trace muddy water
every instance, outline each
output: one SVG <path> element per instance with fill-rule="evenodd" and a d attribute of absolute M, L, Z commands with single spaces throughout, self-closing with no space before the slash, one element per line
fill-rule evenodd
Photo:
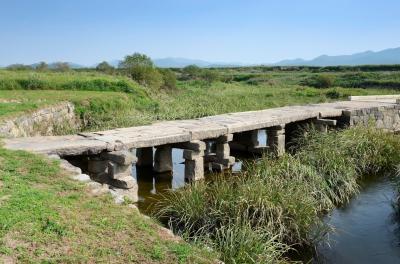
<path fill-rule="evenodd" d="M 332 211 L 330 215 L 326 216 L 324 220 L 335 228 L 336 232 L 330 235 L 329 240 L 329 244 L 325 243 L 317 246 L 315 256 L 304 262 L 317 263 L 339 263 L 344 264 L 349 263 L 360 263 L 364 264 L 375 263 L 400 263 L 400 227 L 392 206 L 396 193 L 393 185 L 389 179 L 382 179 L 382 177 L 368 178 L 364 183 L 360 194 L 355 197 L 347 204 Z"/>

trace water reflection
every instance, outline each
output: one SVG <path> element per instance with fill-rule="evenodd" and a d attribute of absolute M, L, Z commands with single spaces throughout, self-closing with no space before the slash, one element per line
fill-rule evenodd
<path fill-rule="evenodd" d="M 371 178 L 366 181 L 365 185 L 360 194 L 353 198 L 347 205 L 333 210 L 331 214 L 324 219 L 337 230 L 331 235 L 329 244 L 325 243 L 316 247 L 316 256 L 310 261 L 313 263 L 362 263 L 366 264 L 371 263 L 400 263 L 400 242 L 398 234 L 399 227 L 399 223 L 395 216 L 392 202 L 395 197 L 395 190 L 390 180 L 386 179 Z"/>

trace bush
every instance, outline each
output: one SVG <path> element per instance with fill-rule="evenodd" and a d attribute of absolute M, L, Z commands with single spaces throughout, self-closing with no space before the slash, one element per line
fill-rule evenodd
<path fill-rule="evenodd" d="M 189 65 L 185 67 L 184 67 L 182 71 L 183 75 L 183 79 L 187 80 L 191 79 L 195 79 L 199 78 L 202 72 L 202 69 L 199 67 L 195 65 Z"/>
<path fill-rule="evenodd" d="M 324 74 L 318 74 L 320 75 L 313 76 L 305 80 L 306 81 L 302 83 L 305 84 L 305 85 L 317 88 L 328 88 L 333 86 L 334 82 L 334 78 L 332 75 Z"/>
<path fill-rule="evenodd" d="M 174 72 L 169 69 L 159 69 L 159 70 L 162 75 L 163 82 L 162 87 L 162 88 L 171 90 L 176 89 L 176 76 Z"/>
<path fill-rule="evenodd" d="M 207 82 L 208 84 L 212 84 L 211 83 L 219 80 L 219 73 L 215 70 L 207 69 L 203 69 L 202 73 L 201 74 L 201 78 Z"/>
<path fill-rule="evenodd" d="M 100 63 L 96 66 L 96 70 L 101 72 L 108 73 L 108 74 L 113 73 L 114 69 L 114 67 L 110 65 L 110 64 L 105 61 L 104 61 Z"/>

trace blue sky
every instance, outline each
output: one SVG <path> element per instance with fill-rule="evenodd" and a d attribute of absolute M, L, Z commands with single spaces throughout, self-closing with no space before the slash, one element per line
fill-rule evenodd
<path fill-rule="evenodd" d="M 136 52 L 145 53 L 154 58 L 171 57 L 182 57 L 215 61 L 254 63 L 273 62 L 283 59 L 300 57 L 308 59 L 323 54 L 335 55 L 351 53 L 368 50 L 378 50 L 400 46 L 400 0 L 279 0 L 273 1 L 263 0 L 101 0 L 0 0 L 0 65 L 15 63 L 31 63 L 39 61 L 69 61 L 89 65 L 104 60 L 121 59 L 124 55 Z"/>

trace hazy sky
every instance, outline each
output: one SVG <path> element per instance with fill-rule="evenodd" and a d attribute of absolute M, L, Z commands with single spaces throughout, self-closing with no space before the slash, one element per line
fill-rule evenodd
<path fill-rule="evenodd" d="M 248 0 L 60 0 L 0 0 L 0 65 L 15 63 L 31 63 L 39 61 L 70 61 L 83 64 L 93 64 L 102 60 L 121 59 L 124 55 L 136 52 L 146 53 L 154 58 L 169 57 L 182 57 L 217 61 L 255 63 L 272 62 L 283 59 L 300 57 L 311 58 L 322 54 L 337 55 L 369 50 L 377 50 L 400 46 L 400 0 L 279 0 L 274 1 Z"/>

